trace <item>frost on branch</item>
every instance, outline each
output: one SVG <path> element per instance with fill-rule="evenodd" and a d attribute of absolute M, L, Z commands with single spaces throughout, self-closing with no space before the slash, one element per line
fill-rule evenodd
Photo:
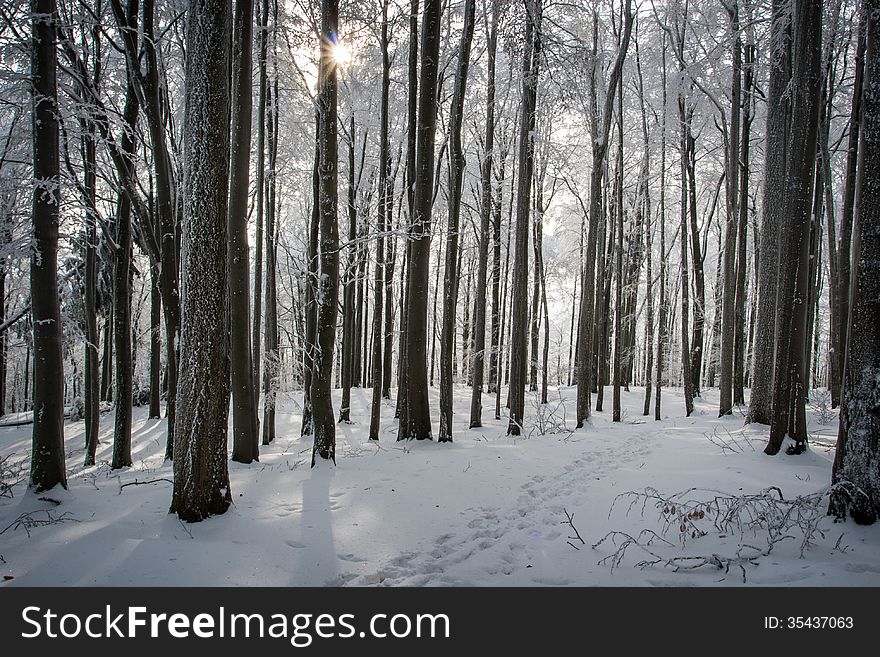
<path fill-rule="evenodd" d="M 820 539 L 826 538 L 822 523 L 829 520 L 826 512 L 829 496 L 847 492 L 847 484 L 839 483 L 809 494 L 786 499 L 779 487 L 771 487 L 754 494 L 735 495 L 715 490 L 693 488 L 668 496 L 651 487 L 638 491 L 628 491 L 616 497 L 609 512 L 609 519 L 617 507 L 625 507 L 624 515 L 629 516 L 636 510 L 643 519 L 654 510 L 658 529 L 644 528 L 635 535 L 622 531 L 612 530 L 591 546 L 595 549 L 612 547 L 613 551 L 598 562 L 613 569 L 621 565 L 630 552 L 638 552 L 643 558 L 634 565 L 641 569 L 659 565 L 677 572 L 711 566 L 729 573 L 731 566 L 739 569 L 746 582 L 746 566 L 756 565 L 784 541 L 794 541 L 798 546 L 800 559 Z M 722 541 L 713 544 L 717 552 L 699 550 L 700 545 L 713 537 Z"/>

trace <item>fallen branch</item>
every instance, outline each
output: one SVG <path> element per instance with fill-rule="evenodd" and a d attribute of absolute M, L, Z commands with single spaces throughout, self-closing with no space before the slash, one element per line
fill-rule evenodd
<path fill-rule="evenodd" d="M 153 484 L 161 482 L 173 483 L 172 479 L 164 478 L 157 478 L 152 480 L 144 481 L 140 481 L 136 479 L 134 481 L 123 483 L 125 484 L 120 483 L 119 494 L 121 494 L 123 488 L 130 486 L 144 485 Z"/>

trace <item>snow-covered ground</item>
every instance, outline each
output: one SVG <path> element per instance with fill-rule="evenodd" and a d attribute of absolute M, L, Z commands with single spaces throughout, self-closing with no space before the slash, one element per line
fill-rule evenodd
<path fill-rule="evenodd" d="M 717 391 L 707 391 L 691 418 L 684 418 L 681 392 L 664 389 L 662 422 L 641 416 L 644 389 L 623 392 L 624 422 L 611 423 L 611 388 L 606 389 L 606 412 L 594 414 L 591 427 L 574 432 L 574 389 L 552 390 L 549 408 L 556 416 L 544 425 L 560 432 L 563 412 L 568 431 L 537 435 L 534 396 L 527 394 L 526 437 L 506 437 L 506 422 L 493 420 L 494 396 L 484 397 L 485 428 L 467 431 L 470 389 L 456 388 L 455 443 L 397 442 L 392 402 L 384 403 L 382 440 L 375 445 L 367 441 L 369 390 L 352 390 L 352 425 L 338 425 L 338 466 L 309 469 L 310 443 L 299 440 L 299 394 L 280 399 L 277 443 L 262 450 L 259 464 L 229 464 L 234 505 L 225 515 L 187 526 L 168 513 L 172 485 L 166 481 L 120 488 L 123 483 L 171 478 L 171 463 L 164 463 L 164 421 L 146 420 L 146 409 L 136 409 L 133 433 L 134 468 L 111 472 L 112 414 L 103 415 L 99 465 L 83 469 L 83 422 L 66 423 L 70 489 L 41 494 L 58 502 L 40 500 L 20 482 L 0 505 L 0 566 L 4 585 L 401 585 L 743 585 L 743 569 L 707 566 L 680 572 L 662 562 L 639 569 L 639 561 L 655 559 L 632 544 L 613 569 L 611 537 L 595 549 L 591 546 L 612 531 L 626 532 L 660 557 L 735 557 L 741 544 L 767 548 L 766 519 L 757 517 L 757 527 L 725 532 L 715 529 L 716 516 L 692 517 L 682 534 L 678 517 L 687 506 L 636 502 L 617 495 L 653 487 L 666 496 L 695 487 L 684 499 L 711 501 L 720 491 L 739 497 L 776 485 L 786 500 L 818 491 L 829 483 L 837 418 L 814 408 L 810 413 L 811 446 L 806 455 L 766 457 L 762 452 L 767 426 L 744 427 L 741 414 L 717 420 Z M 798 526 L 766 556 L 744 566 L 746 585 L 880 585 L 880 526 L 860 527 L 822 515 L 814 543 L 801 554 L 803 536 Z M 0 427 L 0 456 L 25 463 L 29 453 L 30 426 Z M 62 518 L 62 522 L 27 528 L 14 523 L 24 513 L 35 519 Z M 584 542 L 577 540 L 566 513 Z"/>

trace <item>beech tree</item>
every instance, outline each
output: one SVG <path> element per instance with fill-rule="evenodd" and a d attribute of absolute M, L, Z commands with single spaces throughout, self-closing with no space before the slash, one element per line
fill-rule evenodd
<path fill-rule="evenodd" d="M 34 360 L 33 371 L 33 404 L 34 414 L 30 482 L 36 493 L 48 490 L 60 484 L 67 489 L 65 462 L 64 432 L 62 335 L 58 286 L 57 258 L 59 233 L 60 181 L 57 76 L 57 8 L 55 0 L 31 0 L 31 51 L 33 163 L 33 243 L 30 270 Z"/>
<path fill-rule="evenodd" d="M 228 226 L 227 209 L 229 170 L 229 79 L 231 18 L 228 0 L 192 0 L 187 15 L 187 43 L 186 94 L 182 243 L 182 308 L 179 385 L 177 389 L 176 440 L 174 447 L 174 481 L 171 511 L 187 522 L 195 522 L 226 511 L 232 500 L 226 451 L 230 390 L 226 306 L 228 300 L 227 247 Z"/>

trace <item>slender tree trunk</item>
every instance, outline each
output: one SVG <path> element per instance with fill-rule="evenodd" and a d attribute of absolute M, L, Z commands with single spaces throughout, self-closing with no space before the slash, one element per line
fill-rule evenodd
<path fill-rule="evenodd" d="M 393 180 L 390 180 L 389 129 L 388 107 L 389 101 L 390 71 L 388 24 L 388 5 L 387 0 L 382 5 L 381 47 L 382 51 L 382 86 L 380 106 L 380 130 L 379 187 L 376 248 L 376 260 L 374 274 L 374 301 L 372 355 L 372 384 L 373 388 L 369 439 L 379 440 L 380 419 L 384 366 L 382 358 L 383 338 L 383 310 L 385 286 L 384 276 L 386 271 L 385 235 L 390 223 L 391 207 L 390 197 Z"/>
<path fill-rule="evenodd" d="M 345 271 L 343 299 L 343 326 L 341 380 L 342 390 L 339 422 L 350 422 L 350 406 L 354 353 L 354 343 L 358 339 L 354 332 L 354 315 L 356 255 L 360 248 L 357 238 L 357 215 L 355 203 L 355 150 L 354 146 L 355 130 L 354 114 L 351 114 L 348 138 L 348 169 L 347 215 L 349 220 L 348 241 L 348 257 Z M 310 240 L 310 250 L 313 246 L 316 251 L 310 251 L 310 278 L 313 274 L 311 264 L 316 256 L 317 242 L 317 195 L 314 201 L 313 219 L 314 245 Z M 311 381 L 311 372 L 309 367 L 309 386 Z M 313 297 L 314 292 L 306 292 Z M 315 316 L 311 314 L 312 324 Z M 317 176 L 317 168 L 313 175 Z M 313 339 L 307 344 L 313 344 Z M 310 353 L 306 358 L 312 358 Z M 307 388 L 306 394 L 311 394 Z M 316 164 L 318 155 L 316 151 Z"/>
<path fill-rule="evenodd" d="M 451 442 L 453 438 L 453 423 L 452 371 L 455 323 L 459 281 L 459 227 L 463 177 L 466 163 L 461 138 L 465 95 L 470 58 L 470 52 L 475 20 L 475 0 L 465 0 L 463 27 L 459 50 L 459 59 L 455 79 L 449 124 L 450 154 L 448 225 L 444 282 L 443 311 L 441 332 L 440 409 L 438 440 L 442 442 Z"/>
<path fill-rule="evenodd" d="M 181 357 L 176 419 L 178 432 L 174 448 L 174 485 L 171 511 L 188 523 L 226 512 L 232 500 L 227 463 L 227 442 L 229 399 L 229 338 L 225 321 L 228 285 L 227 268 L 227 203 L 229 168 L 229 53 L 231 24 L 228 0 L 192 0 L 187 17 L 187 44 L 185 133 L 182 244 L 183 299 L 180 344 Z"/>
<path fill-rule="evenodd" d="M 804 451 L 806 444 L 805 399 L 806 353 L 805 334 L 807 319 L 811 203 L 813 169 L 815 165 L 819 107 L 822 13 L 822 0 L 806 0 L 793 7 L 793 81 L 791 130 L 783 203 L 786 213 L 781 233 L 777 303 L 776 349 L 773 412 L 769 442 L 764 451 L 771 456 L 779 452 L 786 434 L 795 441 L 793 452 Z"/>
<path fill-rule="evenodd" d="M 314 370 L 314 359 L 316 332 L 315 292 L 317 283 L 318 263 L 319 217 L 320 192 L 318 126 L 316 116 L 315 149 L 312 174 L 312 187 L 313 196 L 310 217 L 307 253 L 307 278 L 304 309 L 306 315 L 304 349 L 303 416 L 300 435 L 312 435 L 312 419 L 311 386 Z M 350 388 L 351 363 L 348 362 L 348 380 L 346 381 L 344 372 L 342 409 L 347 410 L 351 402 L 345 399 L 346 383 Z M 356 221 L 352 207 L 350 207 L 350 233 Z M 353 323 L 353 313 L 349 321 Z M 351 249 L 357 249 L 354 244 Z"/>
<path fill-rule="evenodd" d="M 233 447 L 232 460 L 243 463 L 250 463 L 259 459 L 259 446 L 257 413 L 250 318 L 250 288 L 247 225 L 252 112 L 252 56 L 253 0 L 235 0 L 234 30 L 232 51 L 232 90 L 230 176 L 228 220 L 228 253 L 230 353 L 233 418 Z"/>
<path fill-rule="evenodd" d="M 263 337 L 262 324 L 264 215 L 265 203 L 263 191 L 265 187 L 266 122 L 268 85 L 267 63 L 268 51 L 268 0 L 263 0 L 258 20 L 258 79 L 259 93 L 257 119 L 257 135 L 255 181 L 255 192 L 256 220 L 254 244 L 254 265 L 253 312 L 251 337 L 253 374 L 253 388 L 255 399 L 255 408 L 259 406 L 260 375 L 262 362 L 261 349 Z"/>
<path fill-rule="evenodd" d="M 777 297 L 779 270 L 780 229 L 785 215 L 783 199 L 789 145 L 790 99 L 787 93 L 790 74 L 789 36 L 791 19 L 786 0 L 773 0 L 770 51 L 771 62 L 767 106 L 763 207 L 760 240 L 759 274 L 757 284 L 758 304 L 753 352 L 750 400 L 747 422 L 771 424 L 776 336 Z"/>
<path fill-rule="evenodd" d="M 680 230 L 679 228 L 681 263 L 681 350 L 682 378 L 686 416 L 690 416 L 693 411 L 693 381 L 690 370 L 691 366 L 691 355 L 689 345 L 688 325 L 689 321 L 689 277 L 687 228 L 688 212 L 687 129 L 687 116 L 686 101 L 680 91 L 679 100 L 679 116 L 681 124 L 680 153 L 681 186 L 680 209 Z"/>
<path fill-rule="evenodd" d="M 333 353 L 336 337 L 338 270 L 337 181 L 338 173 L 337 130 L 337 76 L 336 63 L 332 56 L 332 45 L 338 37 L 338 0 L 322 0 L 321 25 L 321 54 L 319 66 L 319 93 L 318 97 L 319 117 L 320 190 L 319 199 L 320 236 L 319 247 L 319 276 L 316 287 L 317 340 L 311 391 L 314 427 L 313 466 L 318 458 L 335 462 L 335 426 L 331 396 L 331 381 L 333 362 Z"/>
<path fill-rule="evenodd" d="M 133 383 L 131 298 L 132 225 L 131 220 L 131 204 L 127 194 L 123 193 L 119 195 L 116 217 L 116 244 L 114 282 L 114 327 L 116 374 L 115 417 L 113 449 L 111 469 L 132 466 L 131 443 L 132 405 Z M 122 138 L 121 151 L 126 159 L 125 163 L 130 175 L 134 173 L 134 160 L 136 145 L 134 132 L 139 108 L 133 85 L 129 82 L 126 94 L 124 118 L 127 128 Z M 129 4 L 129 25 L 135 28 L 137 15 L 135 2 Z"/>
<path fill-rule="evenodd" d="M 276 284 L 277 270 L 277 224 L 275 190 L 276 186 L 276 171 L 278 136 L 278 82 L 277 71 L 274 71 L 271 90 L 267 88 L 267 117 L 266 126 L 268 153 L 268 169 L 265 181 L 265 189 L 260 191 L 265 194 L 265 264 L 264 336 L 265 346 L 263 381 L 264 402 L 262 430 L 262 445 L 268 445 L 275 441 L 275 408 L 280 365 L 278 349 L 279 343 L 278 333 Z M 277 12 L 277 5 L 273 10 Z"/>
<path fill-rule="evenodd" d="M 483 157 L 480 164 L 481 190 L 479 248 L 477 270 L 477 279 L 474 304 L 474 344 L 472 368 L 472 392 L 469 428 L 482 427 L 482 402 L 485 356 L 486 308 L 489 240 L 493 239 L 493 272 L 491 352 L 489 362 L 489 393 L 493 392 L 497 337 L 498 324 L 497 305 L 500 246 L 500 224 L 496 235 L 494 228 L 490 238 L 490 219 L 493 215 L 493 199 L 492 180 L 494 156 L 495 122 L 495 73 L 497 46 L 498 6 L 496 0 L 491 1 L 491 24 L 488 17 L 488 6 L 483 14 L 487 41 L 487 81 L 486 114 Z"/>
<path fill-rule="evenodd" d="M 744 77 L 742 107 L 742 131 L 739 161 L 740 173 L 740 182 L 738 216 L 735 300 L 734 312 L 735 320 L 733 386 L 733 404 L 744 405 L 745 322 L 746 284 L 746 273 L 748 268 L 747 253 L 748 199 L 750 174 L 749 159 L 750 155 L 751 103 L 753 81 L 754 51 L 754 44 L 748 42 L 745 47 Z"/>
<path fill-rule="evenodd" d="M 660 257 L 659 268 L 659 282 L 657 353 L 655 389 L 655 409 L 654 413 L 655 421 L 661 420 L 661 396 L 664 359 L 667 341 L 666 325 L 668 312 L 666 297 L 667 261 L 665 235 L 665 226 L 666 222 L 665 203 L 666 139 L 666 113 L 661 113 L 661 149 L 659 214 L 658 219 L 660 232 L 659 253 Z M 662 60 L 661 74 L 662 78 L 662 90 L 663 106 L 666 107 L 667 99 L 666 46 L 666 40 L 664 36 L 661 54 Z"/>
<path fill-rule="evenodd" d="M 838 310 L 836 314 L 838 321 L 837 331 L 838 345 L 831 345 L 837 361 L 836 369 L 832 367 L 832 406 L 836 406 L 841 396 L 840 387 L 843 377 L 843 361 L 847 352 L 848 333 L 847 324 L 849 316 L 851 281 L 851 248 L 855 205 L 858 155 L 860 142 L 861 118 L 864 89 L 863 79 L 865 74 L 866 24 L 870 3 L 865 2 L 861 5 L 857 46 L 854 67 L 853 95 L 849 123 L 849 131 L 839 245 L 837 251 L 838 273 L 837 290 Z"/>
<path fill-rule="evenodd" d="M 727 196 L 723 263 L 724 271 L 721 314 L 720 389 L 719 417 L 733 413 L 733 380 L 736 325 L 736 260 L 739 178 L 739 147 L 741 96 L 742 41 L 739 35 L 739 4 L 734 0 L 728 8 L 730 19 L 733 42 L 733 59 L 730 132 L 727 136 L 727 152 L 725 161 L 727 166 Z"/>
<path fill-rule="evenodd" d="M 33 421 L 31 467 L 29 484 L 37 492 L 48 490 L 59 484 L 66 488 L 63 412 L 63 379 L 62 334 L 57 275 L 57 263 L 60 201 L 59 118 L 57 91 L 57 22 L 59 18 L 55 0 L 32 0 L 31 11 L 32 45 L 31 56 L 33 168 L 34 185 L 32 211 L 33 225 L 33 251 L 30 264 L 31 306 L 34 351 L 33 384 Z"/>
<path fill-rule="evenodd" d="M 593 265 L 596 255 L 598 221 L 601 208 L 601 189 L 603 165 L 607 149 L 608 136 L 611 125 L 611 113 L 617 84 L 620 83 L 622 66 L 627 52 L 633 23 L 633 15 L 631 11 L 631 0 L 626 0 L 624 10 L 624 27 L 622 40 L 609 79 L 608 89 L 605 99 L 601 128 L 602 134 L 594 133 L 593 144 L 593 168 L 591 176 L 589 234 L 582 282 L 579 326 L 578 335 L 577 379 L 578 383 L 577 400 L 577 428 L 581 428 L 590 415 L 590 393 L 593 381 L 592 375 L 594 318 L 595 314 L 595 270 Z"/>
<path fill-rule="evenodd" d="M 427 361 L 427 312 L 434 168 L 434 145 L 437 117 L 437 83 L 439 60 L 441 1 L 437 0 L 426 0 L 424 9 L 418 103 L 416 160 L 415 166 L 413 211 L 408 232 L 411 241 L 408 268 L 407 317 L 405 354 L 406 382 L 406 412 L 401 413 L 399 439 L 432 439 L 430 412 L 428 400 Z"/>
<path fill-rule="evenodd" d="M 526 340 L 528 325 L 527 283 L 528 279 L 528 237 L 530 224 L 531 192 L 534 163 L 534 139 L 541 38 L 542 0 L 534 0 L 526 4 L 526 18 L 522 75 L 522 96 L 520 114 L 519 153 L 519 182 L 517 191 L 514 257 L 514 273 L 511 297 L 512 302 L 511 323 L 511 369 L 509 387 L 510 412 L 507 433 L 511 435 L 521 435 L 524 417 L 526 374 Z"/>

